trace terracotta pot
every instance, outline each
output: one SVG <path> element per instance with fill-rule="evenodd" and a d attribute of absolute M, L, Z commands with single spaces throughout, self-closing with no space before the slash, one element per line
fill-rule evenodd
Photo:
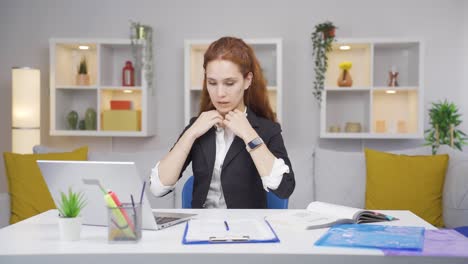
<path fill-rule="evenodd" d="M 333 28 L 323 31 L 323 39 L 332 38 L 330 37 L 335 37 L 336 28 Z"/>
<path fill-rule="evenodd" d="M 90 78 L 88 74 L 78 74 L 76 77 L 76 84 L 80 86 L 86 86 L 90 85 Z"/>
<path fill-rule="evenodd" d="M 343 70 L 338 78 L 337 83 L 338 86 L 341 87 L 351 87 L 353 83 L 353 81 L 350 74 L 348 70 Z"/>
<path fill-rule="evenodd" d="M 331 29 L 326 32 L 326 36 L 329 38 L 330 37 L 335 37 L 336 29 L 337 28 L 333 28 Z"/>

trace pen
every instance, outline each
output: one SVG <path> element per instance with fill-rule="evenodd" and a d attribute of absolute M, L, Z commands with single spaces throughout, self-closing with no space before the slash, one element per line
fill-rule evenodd
<path fill-rule="evenodd" d="M 135 205 L 132 193 L 131 196 L 130 194 L 133 209 L 135 216 L 136 214 Z"/>
<path fill-rule="evenodd" d="M 140 197 L 140 206 L 142 203 L 142 201 L 145 189 L 146 181 L 144 181 Z"/>
<path fill-rule="evenodd" d="M 137 222 L 137 217 L 138 217 L 136 212 L 134 200 L 132 193 L 130 196 L 131 198 L 133 213 L 134 213 L 133 218 L 133 223 L 136 228 Z M 131 224 L 130 222 L 129 224 Z M 136 232 L 136 230 L 134 231 Z M 136 235 L 136 233 L 134 234 Z"/>
<path fill-rule="evenodd" d="M 224 221 L 224 226 L 225 224 L 226 231 L 229 231 L 229 226 L 227 222 L 228 221 Z"/>

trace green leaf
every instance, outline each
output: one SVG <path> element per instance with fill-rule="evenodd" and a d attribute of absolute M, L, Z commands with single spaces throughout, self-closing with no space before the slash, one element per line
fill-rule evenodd
<path fill-rule="evenodd" d="M 453 132 L 454 142 L 454 146 L 461 150 L 463 144 L 465 146 L 465 139 L 463 139 L 461 135 L 466 136 L 465 133 L 457 129 L 456 129 L 462 122 L 460 113 L 458 113 L 458 107 L 453 103 L 446 99 L 443 101 L 433 102 L 431 103 L 432 107 L 429 110 L 429 122 L 432 128 L 425 130 L 425 139 L 427 144 L 435 143 L 436 140 L 435 135 L 436 129 L 439 134 L 439 143 L 442 145 L 450 145 L 451 141 L 450 136 L 451 138 L 451 127 L 455 128 Z"/>
<path fill-rule="evenodd" d="M 86 204 L 84 195 L 83 193 L 79 193 L 73 192 L 71 188 L 69 188 L 68 193 L 69 194 L 66 194 L 62 192 L 60 192 L 60 200 L 58 208 L 60 215 L 63 217 L 71 218 L 76 217 L 80 214 L 81 210 L 85 207 Z"/>

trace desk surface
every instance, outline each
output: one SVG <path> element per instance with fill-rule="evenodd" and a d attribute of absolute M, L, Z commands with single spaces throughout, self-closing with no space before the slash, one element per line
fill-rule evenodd
<path fill-rule="evenodd" d="M 301 263 L 315 261 L 326 263 L 454 263 L 466 263 L 466 259 L 429 258 L 419 257 L 384 257 L 380 250 L 321 247 L 314 247 L 314 242 L 325 233 L 328 229 L 306 230 L 300 230 L 281 223 L 271 223 L 281 241 L 280 243 L 258 244 L 239 244 L 183 245 L 181 242 L 185 224 L 181 224 L 159 231 L 143 231 L 142 240 L 136 244 L 108 244 L 107 239 L 107 227 L 83 226 L 81 240 L 72 242 L 63 241 L 59 240 L 57 213 L 54 209 L 16 224 L 0 229 L 0 263 L 26 263 L 30 262 L 39 263 L 122 263 L 126 261 L 133 263 L 153 263 L 167 260 L 171 263 L 215 263 L 219 264 L 236 263 Z M 157 211 L 194 212 L 198 218 L 215 218 L 226 219 L 251 217 L 259 218 L 285 212 L 281 210 L 230 210 L 204 209 L 200 210 L 184 209 L 163 209 Z M 390 222 L 394 225 L 422 226 L 431 229 L 435 228 L 409 211 L 383 211 L 402 220 Z"/>

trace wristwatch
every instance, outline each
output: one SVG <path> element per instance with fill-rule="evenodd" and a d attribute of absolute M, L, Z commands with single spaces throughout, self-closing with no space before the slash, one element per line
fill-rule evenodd
<path fill-rule="evenodd" d="M 260 137 L 257 137 L 255 138 L 249 142 L 248 143 L 246 146 L 247 151 L 250 152 L 261 146 L 264 142 L 263 141 Z"/>

